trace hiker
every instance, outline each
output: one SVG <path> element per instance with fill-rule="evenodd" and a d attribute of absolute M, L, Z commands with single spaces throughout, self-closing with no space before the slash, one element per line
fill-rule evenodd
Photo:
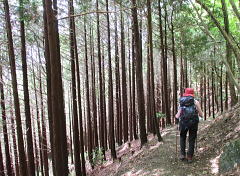
<path fill-rule="evenodd" d="M 194 152 L 195 141 L 197 137 L 198 124 L 199 120 L 199 116 L 203 117 L 203 113 L 201 109 L 200 103 L 195 99 L 194 98 L 194 89 L 190 88 L 186 88 L 184 93 L 179 102 L 180 104 L 178 111 L 176 115 L 176 119 L 179 123 L 180 137 L 180 149 L 181 147 L 180 156 L 180 160 L 185 160 L 186 158 L 188 162 L 191 163 L 192 161 L 193 156 Z M 186 138 L 188 131 L 189 133 L 189 146 L 187 154 L 187 159 L 186 156 L 186 150 L 185 152 L 186 144 Z"/>

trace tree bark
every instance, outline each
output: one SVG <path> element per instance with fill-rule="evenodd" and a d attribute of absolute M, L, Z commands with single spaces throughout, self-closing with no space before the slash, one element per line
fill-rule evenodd
<path fill-rule="evenodd" d="M 132 1 L 133 9 L 132 7 L 133 28 L 135 44 L 136 48 L 135 47 L 136 53 L 136 75 L 137 89 L 138 107 L 139 118 L 140 136 L 141 146 L 142 146 L 147 143 L 147 138 L 145 122 L 145 110 L 144 95 L 143 82 L 142 63 L 141 44 L 142 43 L 140 39 L 139 32 L 138 21 L 136 4 L 136 0 L 130 0 Z"/>
<path fill-rule="evenodd" d="M 117 18 L 117 13 L 116 13 L 115 14 L 115 21 L 114 19 L 115 25 L 115 70 L 116 88 L 116 100 L 117 122 L 116 127 L 117 125 L 117 141 L 118 145 L 122 145 L 122 117 L 121 108 L 122 110 L 121 101 L 121 92 L 120 79 L 119 62 L 119 57 L 118 36 Z M 116 12 L 116 6 L 115 4 L 115 12 Z M 116 3 L 116 1 L 113 2 Z"/>
<path fill-rule="evenodd" d="M 52 102 L 51 91 L 51 72 L 50 57 L 49 48 L 48 35 L 47 20 L 45 4 L 45 0 L 41 0 L 43 1 L 43 6 L 44 6 L 43 10 L 44 28 L 44 47 L 45 51 L 44 52 L 46 67 L 46 71 L 47 79 L 46 77 L 47 85 L 47 97 L 48 115 L 48 121 L 49 127 L 50 139 L 51 149 L 52 157 L 53 155 L 54 156 L 53 136 L 53 126 L 52 111 L 52 107 L 51 100 Z M 52 158 L 52 165 L 53 171 L 55 171 L 54 167 L 54 157 L 53 157 Z"/>
<path fill-rule="evenodd" d="M 94 142 L 93 146 L 96 150 L 97 149 L 99 148 L 99 144 L 98 139 L 99 139 L 98 135 L 97 120 L 98 117 L 97 112 L 96 92 L 96 86 L 95 79 L 96 81 L 95 74 L 95 60 L 94 51 L 93 34 L 92 24 L 91 23 L 90 30 L 90 44 L 91 62 L 91 75 L 92 91 L 91 89 L 92 97 L 92 107 L 93 125 L 93 134 Z"/>
<path fill-rule="evenodd" d="M 20 165 L 20 169 L 21 175 L 28 176 L 27 164 L 24 146 L 23 136 L 22 127 L 21 117 L 19 100 L 17 82 L 16 70 L 15 61 L 15 57 L 13 44 L 12 31 L 10 19 L 9 8 L 8 0 L 4 0 L 4 5 L 5 17 L 7 33 L 8 43 L 8 51 L 10 63 L 12 80 L 12 84 L 14 100 L 15 113 L 16 117 L 17 129 L 18 150 L 19 154 Z"/>
<path fill-rule="evenodd" d="M 72 103 L 73 121 L 73 134 L 74 152 L 74 159 L 75 171 L 76 175 L 81 175 L 81 169 L 80 152 L 80 148 L 79 133 L 79 129 L 78 124 L 79 126 L 78 119 L 77 105 L 76 86 L 76 81 L 75 64 L 76 60 L 75 55 L 75 45 L 74 38 L 76 37 L 75 34 L 74 24 L 75 22 L 73 17 L 71 17 L 70 20 L 70 29 L 69 33 L 70 41 L 70 47 L 71 65 L 71 75 L 72 79 L 71 83 L 72 91 Z M 68 1 L 69 9 L 69 16 L 73 15 L 74 13 L 73 0 L 69 0 L 71 1 Z"/>
<path fill-rule="evenodd" d="M 88 58 L 87 41 L 87 37 L 86 24 L 86 20 L 84 17 L 84 32 L 85 50 L 85 66 L 86 84 L 86 96 L 87 116 L 88 132 L 88 154 L 90 163 L 93 167 L 93 155 L 92 134 L 92 124 L 90 104 L 90 100 L 89 85 L 88 65 Z"/>
<path fill-rule="evenodd" d="M 122 11 L 121 12 L 121 31 L 121 61 L 122 85 L 122 109 L 123 127 L 124 142 L 127 142 L 128 140 L 128 105 L 127 85 L 126 74 L 125 51 L 125 40 L 124 17 Z M 122 4 L 121 5 L 122 7 Z"/>
<path fill-rule="evenodd" d="M 157 123 L 155 99 L 155 90 L 154 73 L 153 56 L 153 47 L 152 30 L 152 25 L 151 2 L 150 0 L 147 0 L 148 18 L 148 24 L 149 42 L 149 50 L 150 68 L 150 85 L 151 83 L 150 90 L 150 94 L 151 100 L 150 98 L 151 104 L 151 112 L 153 129 L 153 133 L 158 135 L 158 141 L 162 141 L 162 138 L 159 129 L 158 123 Z"/>
<path fill-rule="evenodd" d="M 2 67 L 0 64 L 0 84 L 1 100 L 1 105 L 2 121 L 2 125 L 4 141 L 5 155 L 6 168 L 7 172 L 6 172 L 8 176 L 14 175 L 14 173 L 11 165 L 12 163 L 10 153 L 9 146 L 8 131 L 6 115 L 5 100 L 3 82 L 3 76 Z"/>
<path fill-rule="evenodd" d="M 112 158 L 115 159 L 117 158 L 115 147 L 115 142 L 114 125 L 114 113 L 113 108 L 114 110 L 113 101 L 113 87 L 112 74 L 111 51 L 111 41 L 110 28 L 110 24 L 109 15 L 107 12 L 107 25 L 108 33 L 107 31 L 108 39 L 108 80 L 109 78 L 108 85 L 108 110 L 109 128 L 109 140 L 110 145 L 111 153 Z M 109 9 L 108 4 L 108 0 L 106 0 L 106 11 L 110 10 Z"/>
<path fill-rule="evenodd" d="M 52 2 L 53 1 L 45 0 L 48 26 L 48 37 L 50 54 L 51 74 L 51 78 L 52 88 L 51 86 L 52 94 L 52 111 L 53 121 L 54 143 L 54 150 L 55 172 L 56 175 L 60 175 L 67 176 L 68 174 L 68 153 L 67 148 L 66 129 L 66 125 L 64 109 L 63 98 L 63 90 L 61 72 L 60 49 L 59 44 L 58 31 L 58 27 L 56 21 L 57 21 L 52 8 Z M 57 6 L 56 5 L 56 1 L 53 5 Z"/>
<path fill-rule="evenodd" d="M 19 164 L 18 153 L 16 139 L 15 125 L 13 111 L 12 95 L 11 93 L 10 96 L 10 105 L 11 109 L 10 110 L 11 126 L 12 139 L 13 143 L 14 158 L 15 160 L 15 172 L 16 176 L 19 176 L 20 174 Z"/>
<path fill-rule="evenodd" d="M 35 176 L 35 165 L 34 161 L 33 142 L 32 134 L 31 119 L 30 106 L 29 99 L 28 80 L 27 62 L 26 51 L 25 32 L 24 15 L 24 11 L 23 7 L 24 5 L 23 0 L 19 0 L 20 7 L 19 11 L 20 17 L 20 24 L 21 44 L 21 51 L 22 63 L 23 79 L 24 99 L 25 114 L 26 122 L 26 126 L 27 132 L 26 130 L 27 138 L 27 153 L 28 161 L 29 173 L 31 176 Z"/>
<path fill-rule="evenodd" d="M 33 78 L 33 82 L 35 97 L 35 104 L 36 112 L 37 126 L 39 146 L 39 156 L 40 162 L 39 162 L 42 174 L 44 175 L 43 162 L 43 151 L 42 146 L 43 148 L 42 141 L 42 132 L 40 122 L 40 118 L 38 97 L 37 92 L 36 79 L 33 60 L 32 58 L 32 66 Z"/>
<path fill-rule="evenodd" d="M 224 17 L 224 20 L 225 30 L 228 36 L 230 34 L 229 23 L 227 8 L 225 0 L 221 0 L 222 5 L 222 9 Z M 230 67 L 230 71 L 231 69 L 233 73 L 232 55 L 232 52 L 231 45 L 227 40 L 226 43 L 226 59 Z M 231 98 L 231 106 L 234 106 L 237 102 L 238 100 L 236 95 L 234 83 L 233 85 L 232 81 L 229 81 L 229 85 Z M 229 73 L 228 76 L 229 77 L 230 77 Z"/>
<path fill-rule="evenodd" d="M 97 39 L 98 57 L 99 75 L 99 87 L 100 95 L 99 106 L 100 110 L 99 119 L 100 119 L 99 124 L 100 144 L 100 146 L 103 153 L 104 158 L 105 160 L 105 156 L 104 137 L 105 137 L 104 130 L 104 109 L 103 92 L 103 88 L 102 83 L 103 85 L 102 76 L 102 65 L 101 46 L 101 42 L 99 18 L 99 14 L 97 12 Z M 98 0 L 96 2 L 96 9 L 98 12 L 99 3 L 98 5 Z"/>
<path fill-rule="evenodd" d="M 1 140 L 0 142 L 0 176 L 5 176 L 4 167 L 3 162 L 4 162 L 2 153 Z"/>

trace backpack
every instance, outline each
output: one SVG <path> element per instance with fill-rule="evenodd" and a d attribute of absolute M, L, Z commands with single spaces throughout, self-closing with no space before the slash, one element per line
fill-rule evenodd
<path fill-rule="evenodd" d="M 180 98 L 180 106 L 181 110 L 180 119 L 180 128 L 188 128 L 188 129 L 192 127 L 197 124 L 198 124 L 199 121 L 198 112 L 196 108 L 195 103 L 194 97 L 190 96 L 185 96 Z"/>

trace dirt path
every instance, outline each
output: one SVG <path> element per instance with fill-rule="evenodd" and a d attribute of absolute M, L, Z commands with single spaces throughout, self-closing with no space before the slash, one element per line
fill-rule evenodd
<path fill-rule="evenodd" d="M 189 164 L 178 160 L 178 152 L 176 155 L 176 128 L 171 128 L 167 131 L 163 131 L 166 133 L 163 137 L 164 141 L 163 143 L 158 143 L 154 138 L 150 143 L 147 150 L 142 153 L 135 158 L 131 161 L 124 163 L 119 167 L 118 172 L 114 175 L 144 175 L 148 176 L 152 175 L 171 176 L 197 176 L 197 175 L 201 176 L 205 175 L 208 176 L 213 175 L 209 171 L 208 164 L 206 160 L 201 160 L 197 152 L 193 163 Z M 179 143 L 179 135 L 178 137 L 178 145 Z M 179 151 L 179 144 L 178 149 Z"/>
<path fill-rule="evenodd" d="M 238 104 L 225 113 L 216 115 L 214 120 L 201 121 L 199 125 L 198 138 L 198 149 L 195 155 L 193 163 L 189 164 L 178 160 L 176 153 L 176 134 L 177 133 L 176 126 L 162 130 L 161 132 L 164 142 L 159 143 L 153 135 L 148 135 L 148 144 L 142 148 L 140 148 L 140 140 L 135 140 L 128 144 L 117 147 L 117 154 L 118 160 L 113 162 L 111 161 L 110 152 L 106 152 L 107 161 L 104 163 L 98 166 L 93 170 L 89 171 L 87 175 L 94 176 L 212 176 L 216 175 L 227 176 L 240 176 L 240 165 L 235 165 L 238 166 L 228 172 L 219 174 L 218 171 L 219 163 L 219 159 L 224 147 L 227 143 L 240 138 L 240 104 Z M 177 138 L 179 143 L 179 134 Z M 179 144 L 178 149 L 179 151 Z"/>

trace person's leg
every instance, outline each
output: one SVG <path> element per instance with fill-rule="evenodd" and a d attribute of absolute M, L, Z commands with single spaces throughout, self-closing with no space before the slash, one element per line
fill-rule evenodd
<path fill-rule="evenodd" d="M 198 125 L 197 123 L 196 125 L 195 125 L 191 128 L 189 130 L 189 147 L 187 155 L 188 155 L 189 160 L 193 160 L 192 159 L 194 152 L 195 143 L 197 135 Z"/>
<path fill-rule="evenodd" d="M 184 128 L 181 128 L 180 131 L 180 149 L 181 147 L 180 155 L 181 153 L 180 159 L 184 159 L 186 154 L 185 147 L 186 149 L 186 137 L 188 129 Z"/>

